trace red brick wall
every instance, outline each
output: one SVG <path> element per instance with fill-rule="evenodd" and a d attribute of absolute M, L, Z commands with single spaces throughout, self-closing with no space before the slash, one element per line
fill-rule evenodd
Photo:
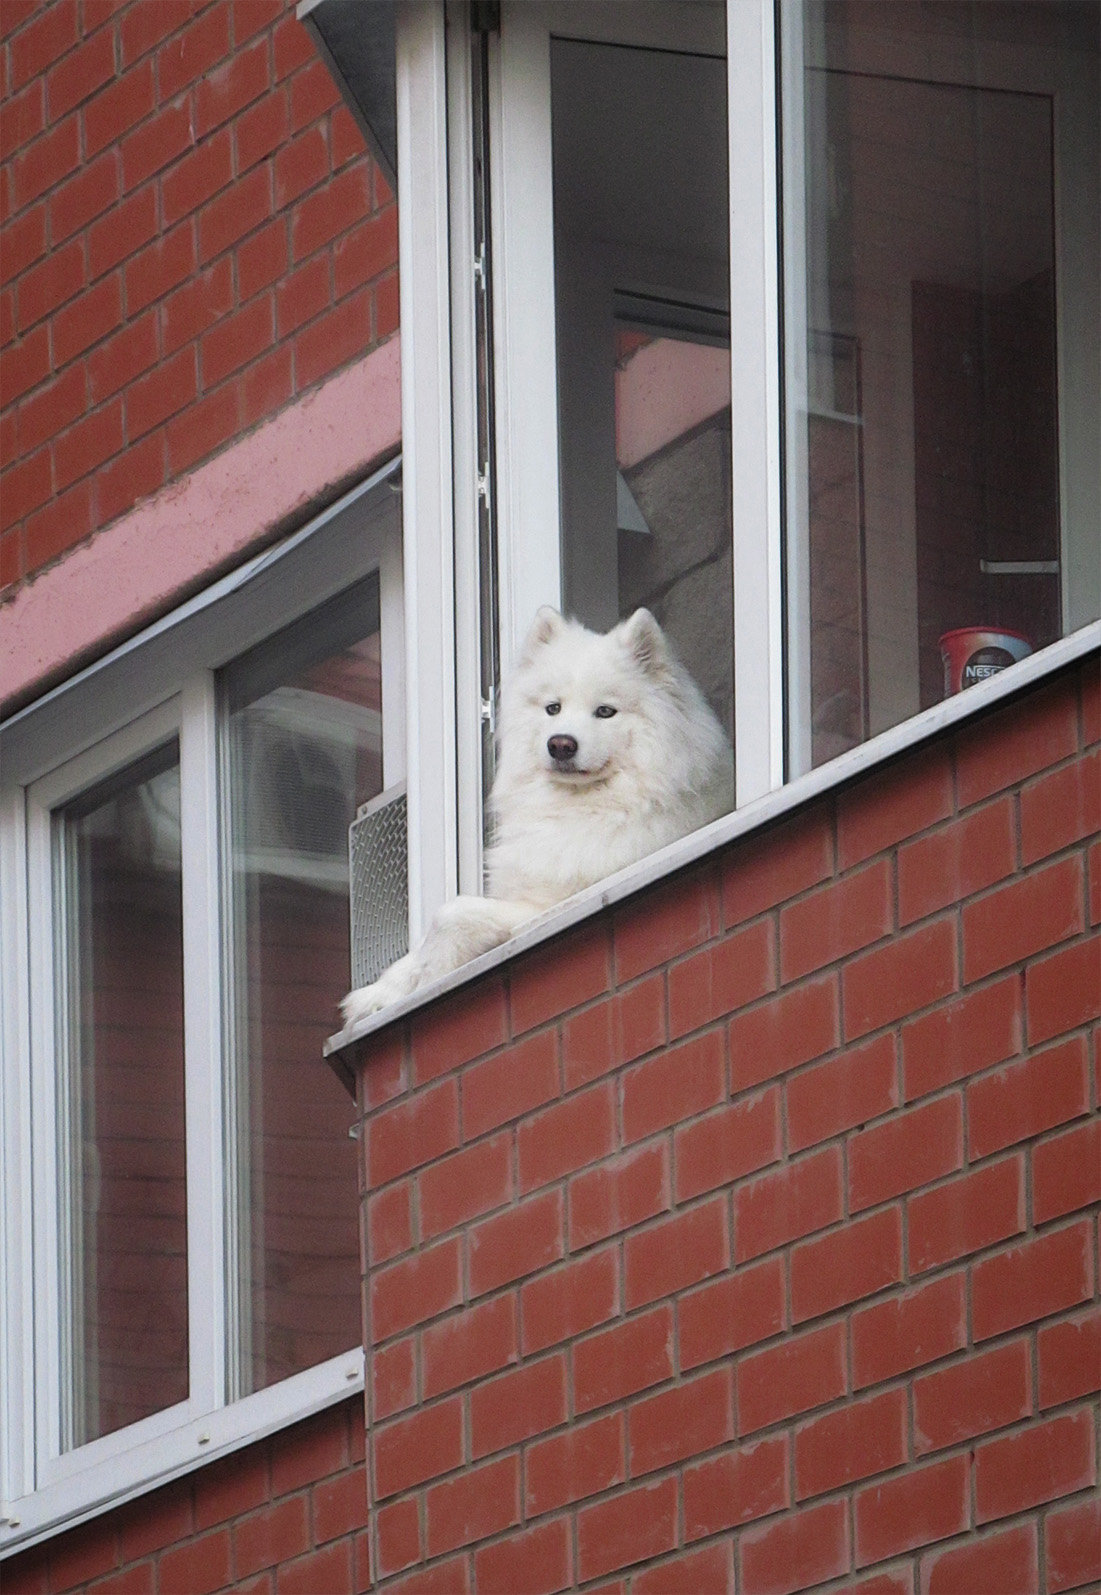
<path fill-rule="evenodd" d="M 396 206 L 289 0 L 5 0 L 0 10 L 0 91 L 4 95 L 0 174 L 0 591 L 17 583 L 390 335 L 397 327 Z"/>
<path fill-rule="evenodd" d="M 383 1035 L 366 1049 L 364 1080 L 372 1559 L 382 1584 L 394 1590 L 720 1590 L 769 1595 L 844 1579 L 867 1592 L 1069 1590 L 1101 1577 L 1097 1492 L 1099 1081 L 1101 866 L 1101 698 L 1096 660 L 585 925 Z"/>
<path fill-rule="evenodd" d="M 5 1595 L 59 1595 L 63 1592 L 88 1591 L 90 1595 L 209 1595 L 227 1588 L 250 1595 L 352 1595 L 369 1587 L 362 1403 L 357 1397 L 103 1517 L 2 1563 L 0 1570 Z"/>

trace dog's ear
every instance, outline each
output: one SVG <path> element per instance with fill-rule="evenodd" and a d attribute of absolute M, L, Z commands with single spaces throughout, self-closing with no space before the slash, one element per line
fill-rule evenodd
<path fill-rule="evenodd" d="M 639 607 L 619 628 L 622 643 L 639 667 L 649 673 L 658 673 L 668 664 L 668 650 L 664 633 L 649 609 Z"/>
<path fill-rule="evenodd" d="M 547 604 L 539 608 L 526 637 L 521 650 L 521 659 L 527 661 L 542 647 L 549 643 L 562 632 L 566 623 L 560 612 Z"/>

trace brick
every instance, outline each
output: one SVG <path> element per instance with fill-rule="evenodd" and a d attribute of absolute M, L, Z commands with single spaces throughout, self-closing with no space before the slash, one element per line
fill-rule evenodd
<path fill-rule="evenodd" d="M 964 1531 L 970 1524 L 969 1468 L 966 1456 L 957 1456 L 913 1470 L 896 1478 L 864 1487 L 854 1498 L 856 1567 L 864 1567 Z"/>
<path fill-rule="evenodd" d="M 279 339 L 285 338 L 325 309 L 331 303 L 331 265 L 326 255 L 314 257 L 281 281 L 275 294 L 276 330 Z"/>
<path fill-rule="evenodd" d="M 467 1595 L 470 1590 L 470 1557 L 465 1553 L 425 1569 L 421 1569 L 392 1581 L 388 1595 Z"/>
<path fill-rule="evenodd" d="M 660 1220 L 647 1228 L 628 1235 L 624 1243 L 624 1306 L 627 1311 L 692 1286 L 729 1266 L 730 1252 L 725 1202 L 720 1197 Z"/>
<path fill-rule="evenodd" d="M 458 1145 L 458 1089 L 455 1081 L 447 1080 L 379 1112 L 367 1123 L 366 1161 L 369 1187 L 377 1187 L 438 1159 Z"/>
<path fill-rule="evenodd" d="M 430 1558 L 502 1532 L 519 1521 L 519 1457 L 513 1455 L 464 1472 L 456 1478 L 433 1485 L 425 1493 L 426 1547 Z"/>
<path fill-rule="evenodd" d="M 573 1348 L 574 1411 L 582 1414 L 664 1381 L 673 1374 L 673 1320 L 671 1306 L 664 1304 L 649 1312 L 638 1315 L 578 1342 Z"/>
<path fill-rule="evenodd" d="M 372 1347 L 370 1359 L 370 1396 L 372 1421 L 377 1423 L 413 1406 L 417 1399 L 417 1363 L 414 1336 L 385 1347 Z"/>
<path fill-rule="evenodd" d="M 1026 1226 L 1024 1164 L 1019 1156 L 980 1168 L 928 1191 L 913 1195 L 908 1205 L 910 1270 L 914 1275 L 983 1249 L 1023 1232 Z"/>
<path fill-rule="evenodd" d="M 138 252 L 151 242 L 158 232 L 157 201 L 155 184 L 138 190 L 106 213 L 87 230 L 89 276 L 94 280 Z"/>
<path fill-rule="evenodd" d="M 131 8 L 121 20 L 119 35 L 124 63 L 128 64 L 152 49 L 165 38 L 177 29 L 186 14 L 176 7 L 149 8 L 155 13 L 151 16 L 146 14 L 143 7 Z"/>
<path fill-rule="evenodd" d="M 1091 1487 L 1097 1480 L 1094 1415 L 1088 1407 L 1028 1426 L 1017 1433 L 982 1444 L 975 1452 L 975 1499 L 976 1521 L 980 1524 L 1027 1510 L 1036 1505 Z"/>
<path fill-rule="evenodd" d="M 0 523 L 6 527 L 17 523 L 25 516 L 49 500 L 53 491 L 50 449 L 43 448 L 28 459 L 17 463 L 4 472 L 2 501 L 0 505 Z"/>
<path fill-rule="evenodd" d="M 146 58 L 108 84 L 85 107 L 82 113 L 86 158 L 90 159 L 121 138 L 154 110 L 156 99 L 153 60 Z"/>
<path fill-rule="evenodd" d="M 277 1574 L 277 1595 L 315 1595 L 319 1589 L 325 1590 L 327 1595 L 352 1595 L 351 1545 L 344 1539 L 311 1551 L 294 1561 L 280 1565 Z"/>
<path fill-rule="evenodd" d="M 374 322 L 374 336 L 377 341 L 382 342 L 398 331 L 400 320 L 400 298 L 398 273 L 394 271 L 378 281 L 373 290 Z"/>
<path fill-rule="evenodd" d="M 419 1084 L 427 1082 L 497 1048 L 507 1040 L 507 1019 L 504 992 L 500 980 L 492 980 L 455 994 L 413 1017 L 411 1028 L 414 1081 Z"/>
<path fill-rule="evenodd" d="M 45 98 L 45 81 L 40 77 L 29 83 L 23 92 L 10 94 L 5 99 L 0 116 L 0 160 L 7 162 L 19 149 L 25 149 L 46 127 Z"/>
<path fill-rule="evenodd" d="M 898 1072 L 895 1037 L 887 1033 L 865 1043 L 859 1044 L 790 1078 L 785 1085 L 788 1150 L 795 1153 L 884 1115 L 898 1105 Z"/>
<path fill-rule="evenodd" d="M 792 1249 L 790 1258 L 792 1323 L 801 1323 L 873 1294 L 902 1280 L 902 1220 L 899 1208 L 890 1207 Z"/>
<path fill-rule="evenodd" d="M 282 147 L 288 137 L 289 119 L 289 104 L 286 91 L 281 89 L 270 93 L 233 119 L 232 128 L 238 173 L 242 174 L 258 162 Z"/>
<path fill-rule="evenodd" d="M 427 1326 L 422 1332 L 423 1398 L 429 1399 L 499 1371 L 518 1360 L 516 1305 L 513 1294 L 506 1294 L 485 1302 L 466 1306 L 459 1312 Z"/>
<path fill-rule="evenodd" d="M 166 1595 L 208 1595 L 231 1583 L 231 1538 L 228 1529 L 223 1528 L 162 1552 L 158 1565 L 158 1588 Z"/>
<path fill-rule="evenodd" d="M 634 1403 L 628 1410 L 627 1442 L 630 1474 L 634 1478 L 715 1449 L 733 1439 L 732 1380 L 730 1370 L 722 1367 Z"/>
<path fill-rule="evenodd" d="M 1083 1221 L 1060 1230 L 1049 1232 L 973 1264 L 971 1286 L 973 1336 L 976 1342 L 1078 1305 L 1089 1298 L 1093 1288 L 1089 1225 Z"/>
<path fill-rule="evenodd" d="M 973 1083 L 967 1091 L 969 1156 L 983 1158 L 1018 1141 L 1030 1139 L 1089 1110 L 1089 1071 L 1085 1036 L 1078 1036 L 1060 1045 L 1049 1048 Z"/>
<path fill-rule="evenodd" d="M 843 1212 L 841 1151 L 836 1145 L 814 1152 L 743 1184 L 734 1192 L 734 1231 L 736 1256 L 740 1264 L 839 1221 Z"/>
<path fill-rule="evenodd" d="M 960 807 L 967 807 L 1055 765 L 1076 751 L 1078 738 L 1076 694 L 1064 679 L 1058 679 L 1030 694 L 1025 700 L 1010 704 L 963 727 L 956 736 L 957 790 Z"/>
<path fill-rule="evenodd" d="M 308 1548 L 310 1541 L 309 1500 L 303 1492 L 271 1504 L 262 1511 L 248 1516 L 233 1526 L 235 1569 L 238 1577 L 246 1577 L 260 1570 L 294 1558 Z"/>
<path fill-rule="evenodd" d="M 315 58 L 315 50 L 308 32 L 292 13 L 288 13 L 278 22 L 272 31 L 272 43 L 276 82 L 281 81 L 299 68 L 313 62 Z"/>
<path fill-rule="evenodd" d="M 4 249 L 0 257 L 0 281 L 7 283 L 14 280 L 35 261 L 42 258 L 46 251 L 46 205 L 40 204 L 6 223 L 4 233 Z"/>
<path fill-rule="evenodd" d="M 314 321 L 296 336 L 295 353 L 299 389 L 310 386 L 349 361 L 361 356 L 372 340 L 370 316 L 370 296 L 365 290 L 345 300 Z"/>
<path fill-rule="evenodd" d="M 159 489 L 166 479 L 164 442 L 161 434 L 154 433 L 135 445 L 131 445 L 121 456 L 105 465 L 98 473 L 95 481 L 96 503 L 96 525 L 101 527 L 134 506 L 138 501 Z"/>
<path fill-rule="evenodd" d="M 239 432 L 238 394 L 235 386 L 229 384 L 205 396 L 169 424 L 167 431 L 167 441 L 170 473 L 174 476 L 182 475 L 200 460 L 207 458 Z"/>
<path fill-rule="evenodd" d="M 195 254 L 193 233 L 190 224 L 184 224 L 158 238 L 138 255 L 127 262 L 124 272 L 127 314 L 132 317 L 145 307 L 166 298 L 170 292 L 191 277 L 195 268 Z"/>
<path fill-rule="evenodd" d="M 741 1573 L 741 1589 L 745 1595 L 782 1595 L 830 1580 L 846 1573 L 852 1565 L 846 1504 L 838 1501 L 822 1503 L 758 1528 L 748 1530 L 741 1535 L 738 1550 Z"/>
<path fill-rule="evenodd" d="M 901 1028 L 904 1098 L 908 1102 L 1007 1059 L 1019 1050 L 1021 1041 L 1020 985 L 1017 977 L 1009 976 L 969 992 L 921 1017 L 903 1024 Z"/>
<path fill-rule="evenodd" d="M 616 913 L 613 919 L 616 979 L 623 983 L 703 944 L 717 934 L 719 913 L 716 888 L 710 874 L 696 873 L 681 876 L 648 892 Z"/>
<path fill-rule="evenodd" d="M 208 389 L 220 383 L 269 348 L 275 339 L 272 299 L 270 295 L 261 295 L 242 309 L 222 319 L 203 336 L 201 342 L 201 362 L 204 388 Z"/>
<path fill-rule="evenodd" d="M 1025 786 L 1020 795 L 1020 820 L 1023 863 L 1029 865 L 1094 834 L 1101 828 L 1101 755 L 1095 752 L 1041 777 Z"/>
<path fill-rule="evenodd" d="M 822 804 L 755 835 L 750 845 L 744 843 L 725 854 L 721 875 L 722 921 L 726 928 L 749 920 L 827 879 L 833 873 L 834 845 L 832 815 L 826 805 Z"/>
<path fill-rule="evenodd" d="M 474 1562 L 476 1586 L 481 1595 L 513 1595 L 519 1590 L 555 1592 L 572 1584 L 572 1549 L 569 1519 L 560 1518 L 513 1535 L 495 1545 L 480 1547 L 475 1553 Z"/>
<path fill-rule="evenodd" d="M 85 40 L 47 73 L 46 82 L 50 122 L 56 122 L 94 94 L 113 78 L 115 73 L 114 42 L 110 32 L 103 31 Z"/>
<path fill-rule="evenodd" d="M 1033 1045 L 1048 1040 L 1101 1016 L 1101 936 L 1079 941 L 1028 967 L 1025 973 L 1025 992 L 1028 1040 Z"/>
<path fill-rule="evenodd" d="M 17 153 L 9 163 L 11 192 L 14 210 L 19 211 L 47 193 L 76 171 L 80 162 L 78 117 L 72 116 L 33 141 L 28 148 Z"/>
<path fill-rule="evenodd" d="M 807 1422 L 794 1431 L 794 1452 L 796 1499 L 801 1501 L 893 1469 L 907 1461 L 907 1403 L 905 1390 L 896 1388 L 857 1402 L 853 1402 Z"/>
<path fill-rule="evenodd" d="M 380 1342 L 457 1305 L 462 1298 L 461 1275 L 461 1247 L 457 1236 L 375 1271 L 370 1280 L 370 1310 L 373 1338 Z"/>
<path fill-rule="evenodd" d="M 215 1460 L 199 1470 L 194 1476 L 194 1525 L 190 1521 L 190 1513 L 186 1513 L 187 1526 L 171 1536 L 167 1535 L 151 1542 L 150 1549 L 155 1549 L 172 1537 L 190 1533 L 193 1527 L 200 1530 L 241 1517 L 269 1500 L 270 1489 L 267 1454 L 262 1446 Z"/>
<path fill-rule="evenodd" d="M 395 268 L 398 261 L 398 231 L 396 206 L 389 206 L 380 213 L 371 216 L 336 240 L 333 246 L 334 284 L 339 297 Z"/>
<path fill-rule="evenodd" d="M 677 1127 L 674 1136 L 675 1199 L 679 1204 L 720 1186 L 729 1185 L 777 1160 L 781 1153 L 780 1091 L 775 1088 L 721 1107 L 690 1124 Z"/>
<path fill-rule="evenodd" d="M 965 906 L 962 911 L 964 980 L 969 983 L 1047 949 L 1078 934 L 1085 928 L 1083 901 L 1083 860 L 1077 854 L 1036 870 Z"/>
<path fill-rule="evenodd" d="M 429 1238 L 502 1206 L 512 1200 L 514 1193 L 512 1166 L 512 1136 L 507 1132 L 502 1132 L 430 1164 L 418 1175 L 419 1206 L 422 1235 Z"/>
<path fill-rule="evenodd" d="M 845 870 L 948 817 L 953 811 L 952 771 L 947 749 L 936 742 L 898 760 L 840 792 L 837 801 L 838 868 Z"/>
<path fill-rule="evenodd" d="M 175 161 L 191 148 L 194 136 L 192 128 L 190 105 L 185 101 L 174 105 L 163 106 L 122 139 L 120 145 L 123 192 L 129 192 Z"/>
<path fill-rule="evenodd" d="M 623 1413 L 613 1412 L 586 1423 L 575 1423 L 561 1433 L 528 1443 L 525 1454 L 525 1509 L 528 1516 L 533 1517 L 608 1490 L 625 1480 Z"/>
<path fill-rule="evenodd" d="M 716 1019 L 731 1014 L 776 988 L 776 960 L 772 920 L 762 920 L 742 930 L 729 933 L 720 941 L 674 964 L 668 973 L 670 1033 L 675 1039 Z"/>
<path fill-rule="evenodd" d="M 291 349 L 278 347 L 272 352 L 244 370 L 238 382 L 241 406 L 241 426 L 246 429 L 273 414 L 289 400 L 293 393 L 293 358 Z"/>
<path fill-rule="evenodd" d="M 165 227 L 172 226 L 197 210 L 232 181 L 234 174 L 230 130 L 226 129 L 199 144 L 164 174 L 161 183 L 162 206 Z M 217 11 L 207 15 L 219 15 Z"/>
<path fill-rule="evenodd" d="M 123 448 L 123 402 L 119 399 L 94 411 L 59 437 L 54 446 L 55 491 L 61 491 L 92 471 Z"/>
<path fill-rule="evenodd" d="M 608 939 L 605 924 L 599 923 L 580 932 L 574 932 L 549 948 L 542 948 L 517 961 L 509 973 L 509 1005 L 513 1034 L 518 1035 L 608 991 L 610 976 Z"/>
<path fill-rule="evenodd" d="M 980 1590 L 1003 1591 L 1035 1591 L 1039 1588 L 1037 1535 L 1035 1524 L 1026 1523 L 999 1533 L 989 1534 L 924 1558 L 922 1564 L 922 1589 L 929 1595 L 971 1595 Z"/>
<path fill-rule="evenodd" d="M 264 224 L 272 214 L 270 174 L 267 165 L 254 168 L 236 180 L 227 191 L 214 196 L 198 215 L 198 249 L 200 262 L 205 265 Z"/>
<path fill-rule="evenodd" d="M 660 1047 L 667 1040 L 666 985 L 664 973 L 643 979 L 627 989 L 564 1020 L 562 1028 L 563 1077 L 566 1089 L 573 1090 Z"/>
<path fill-rule="evenodd" d="M 780 911 L 780 969 L 782 981 L 788 982 L 815 971 L 872 944 L 890 932 L 893 921 L 893 873 L 889 860 L 877 860 L 848 876 L 825 885 Z"/>
<path fill-rule="evenodd" d="M 682 1371 L 741 1350 L 779 1334 L 786 1325 L 785 1304 L 785 1272 L 783 1258 L 774 1257 L 723 1276 L 682 1297 L 678 1305 L 679 1351 Z"/>
<path fill-rule="evenodd" d="M 1032 1152 L 1033 1216 L 1036 1223 L 1045 1223 L 1101 1201 L 1101 1121 L 1095 1115 L 1087 1124 L 1037 1145 Z"/>
<path fill-rule="evenodd" d="M 566 1356 L 560 1353 L 532 1362 L 525 1363 L 519 1368 L 474 1386 L 469 1398 L 472 1457 L 478 1458 L 554 1429 L 566 1420 L 568 1409 Z"/>
<path fill-rule="evenodd" d="M 328 142 L 325 127 L 316 124 L 283 145 L 276 152 L 274 163 L 275 199 L 276 209 L 285 209 L 309 189 L 315 187 L 329 176 L 330 170 Z"/>
<path fill-rule="evenodd" d="M 847 1382 L 844 1326 L 831 1324 L 787 1337 L 781 1344 L 744 1355 L 736 1366 L 736 1392 L 739 1434 L 747 1434 L 838 1399 L 847 1393 Z"/>
<path fill-rule="evenodd" d="M 338 94 L 330 73 L 325 68 L 321 61 L 314 59 L 300 72 L 295 74 L 290 84 L 292 130 L 297 131 L 330 111 L 338 101 Z"/>
<path fill-rule="evenodd" d="M 616 1110 L 613 1082 L 604 1082 L 556 1103 L 521 1122 L 517 1130 L 517 1156 L 520 1191 L 525 1193 L 556 1180 L 611 1153 L 616 1146 Z"/>
<path fill-rule="evenodd" d="M 637 1141 L 712 1107 L 724 1097 L 726 1084 L 725 1056 L 722 1032 L 710 1031 L 701 1036 L 672 1047 L 624 1072 L 621 1078 L 623 1136 L 626 1143 Z"/>
<path fill-rule="evenodd" d="M 121 196 L 118 160 L 113 150 L 107 150 L 103 155 L 83 166 L 49 196 L 48 209 L 51 234 L 54 247 L 62 240 L 80 231 L 115 204 Z"/>
<path fill-rule="evenodd" d="M 173 99 L 183 90 L 199 80 L 228 55 L 231 46 L 229 12 L 220 6 L 201 14 L 196 22 L 178 32 L 157 53 L 158 85 L 162 101 Z"/>
<path fill-rule="evenodd" d="M 569 1183 L 569 1244 L 571 1252 L 582 1249 L 626 1229 L 631 1229 L 670 1207 L 670 1188 L 667 1146 L 651 1145 L 630 1150 L 574 1177 Z"/>
<path fill-rule="evenodd" d="M 40 325 L 25 339 L 5 350 L 5 357 L 0 373 L 0 399 L 4 408 L 45 380 L 50 374 L 49 332 L 46 325 Z"/>
<path fill-rule="evenodd" d="M 967 1329 L 964 1272 L 938 1278 L 898 1296 L 856 1311 L 851 1320 L 852 1360 L 854 1389 L 862 1389 L 927 1365 L 962 1349 L 967 1344 Z"/>
<path fill-rule="evenodd" d="M 1101 1312 L 1092 1311 L 1079 1317 L 1041 1326 L 1036 1337 L 1038 1369 L 1038 1404 L 1041 1411 L 1101 1390 Z"/>
<path fill-rule="evenodd" d="M 62 0 L 62 3 L 46 8 L 15 33 L 10 44 L 10 87 L 13 92 L 45 71 L 51 64 L 79 42 L 76 0 Z"/>
<path fill-rule="evenodd" d="M 919 1455 L 964 1442 L 1029 1417 L 1032 1410 L 1032 1385 L 1029 1341 L 1023 1337 L 983 1352 L 974 1352 L 962 1361 L 917 1378 L 913 1384 L 915 1449 Z"/>
<path fill-rule="evenodd" d="M 904 927 L 997 883 L 1012 873 L 1016 864 L 1016 834 L 1014 801 L 1008 796 L 996 800 L 901 848 L 898 857 L 899 922 Z"/>
<path fill-rule="evenodd" d="M 88 394 L 84 367 L 78 364 L 68 368 L 55 380 L 24 401 L 19 411 L 19 454 L 25 457 L 42 444 L 57 436 L 84 413 Z M 99 397 L 93 386 L 92 394 L 93 402 Z M 11 485 L 6 485 L 5 494 L 12 491 Z M 32 462 L 24 459 L 21 463 L 29 466 Z"/>
<path fill-rule="evenodd" d="M 683 1474 L 684 1515 L 684 1539 L 690 1542 L 780 1511 L 790 1504 L 788 1446 L 787 1435 L 780 1435 L 737 1448 L 728 1447 L 718 1455 L 685 1467 Z"/>
<path fill-rule="evenodd" d="M 733 1090 L 742 1090 L 775 1077 L 831 1050 L 837 1044 L 839 1033 L 838 977 L 831 975 L 779 993 L 770 1000 L 732 1018 L 728 1030 L 731 1059 L 731 1082 Z"/>
<path fill-rule="evenodd" d="M 43 261 L 26 272 L 18 281 L 18 322 L 22 333 L 75 296 L 85 285 L 84 247 L 81 241 L 75 240 L 48 254 Z"/>
<path fill-rule="evenodd" d="M 355 167 L 339 174 L 324 187 L 309 194 L 296 205 L 291 216 L 291 236 L 292 260 L 297 263 L 331 242 L 369 212 L 368 174 L 365 167 Z"/>
<path fill-rule="evenodd" d="M 843 1034 L 846 1040 L 856 1039 L 876 1029 L 913 1014 L 956 991 L 956 934 L 953 920 L 942 919 L 895 938 L 884 946 L 860 955 L 842 969 Z"/>
<path fill-rule="evenodd" d="M 1051 1595 L 1095 1581 L 1101 1581 L 1101 1499 L 1096 1497 L 1047 1514 L 1045 1522 L 1046 1588 Z"/>
<path fill-rule="evenodd" d="M 520 1295 L 522 1345 L 526 1355 L 578 1336 L 616 1316 L 619 1301 L 618 1258 L 615 1249 L 610 1248 L 591 1253 L 545 1274 L 523 1286 Z"/>
<path fill-rule="evenodd" d="M 201 137 L 228 120 L 265 92 L 270 84 L 268 40 L 261 38 L 246 49 L 236 51 L 225 63 L 206 73 L 198 84 L 195 95 L 196 135 Z"/>
<path fill-rule="evenodd" d="M 730 1543 L 720 1542 L 657 1564 L 634 1575 L 632 1582 L 632 1595 L 699 1595 L 700 1590 L 732 1590 L 734 1586 Z"/>
<path fill-rule="evenodd" d="M 464 1140 L 471 1140 L 531 1111 L 558 1096 L 560 1090 L 558 1040 L 554 1031 L 546 1031 L 518 1043 L 465 1069 L 462 1076 L 462 1126 Z"/>
<path fill-rule="evenodd" d="M 897 1114 L 852 1137 L 849 1144 L 849 1199 L 853 1213 L 874 1206 L 960 1169 L 963 1162 L 962 1100 L 955 1092 Z"/>
<path fill-rule="evenodd" d="M 91 483 L 86 480 L 51 502 L 28 519 L 24 533 L 27 568 L 34 570 L 76 544 L 93 530 Z"/>
<path fill-rule="evenodd" d="M 348 1441 L 348 1426 L 344 1413 L 337 1409 L 320 1413 L 273 1438 L 270 1442 L 272 1496 L 277 1497 L 311 1486 L 317 1479 L 345 1469 L 349 1464 Z"/>
<path fill-rule="evenodd" d="M 119 1559 L 124 1563 L 138 1560 L 180 1540 L 191 1538 L 197 1529 L 214 1526 L 203 1522 L 193 1510 L 190 1492 L 186 1486 L 179 1483 L 157 1490 L 154 1494 L 120 1509 L 114 1526 L 117 1530 Z M 63 1569 L 55 1564 L 56 1581 L 63 1584 L 66 1571 L 80 1579 L 93 1576 L 88 1567 Z M 96 1555 L 96 1543 L 94 1539 L 89 1549 Z"/>
<path fill-rule="evenodd" d="M 605 1500 L 580 1509 L 577 1514 L 577 1574 L 581 1581 L 593 1579 L 620 1568 L 651 1559 L 674 1548 L 677 1542 L 677 1482 L 673 1477 L 624 1491 Z"/>
<path fill-rule="evenodd" d="M 420 1409 L 372 1432 L 375 1498 L 381 1500 L 451 1471 L 463 1462 L 463 1430 L 462 1399 L 457 1396 Z"/>
<path fill-rule="evenodd" d="M 417 1498 L 411 1497 L 387 1503 L 377 1508 L 374 1514 L 376 1533 L 378 1577 L 384 1578 L 402 1570 L 419 1560 L 421 1555 L 419 1506 Z"/>
<path fill-rule="evenodd" d="M 51 325 L 54 362 L 57 367 L 63 366 L 115 330 L 122 320 L 121 288 L 119 277 L 116 272 L 90 288 L 73 303 L 61 309 L 54 315 Z"/>
<path fill-rule="evenodd" d="M 563 1255 L 563 1195 L 560 1189 L 552 1189 L 528 1199 L 474 1226 L 467 1233 L 468 1271 L 470 1295 L 477 1296 L 534 1273 L 556 1261 Z"/>

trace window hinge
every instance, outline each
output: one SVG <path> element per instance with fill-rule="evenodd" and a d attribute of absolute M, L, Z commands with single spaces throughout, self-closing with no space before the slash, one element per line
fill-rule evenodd
<path fill-rule="evenodd" d="M 488 476 L 485 471 L 479 471 L 476 480 L 476 492 L 478 497 L 488 506 L 490 493 Z"/>
<path fill-rule="evenodd" d="M 480 714 L 481 720 L 492 728 L 494 727 L 494 707 L 493 700 L 483 698 L 480 703 Z"/>

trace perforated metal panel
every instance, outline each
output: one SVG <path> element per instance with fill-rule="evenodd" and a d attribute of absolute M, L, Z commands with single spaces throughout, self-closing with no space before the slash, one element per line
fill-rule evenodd
<path fill-rule="evenodd" d="M 349 831 L 351 894 L 351 976 L 354 989 L 372 982 L 392 963 L 408 950 L 407 810 L 405 783 L 389 789 L 359 809 Z"/>

